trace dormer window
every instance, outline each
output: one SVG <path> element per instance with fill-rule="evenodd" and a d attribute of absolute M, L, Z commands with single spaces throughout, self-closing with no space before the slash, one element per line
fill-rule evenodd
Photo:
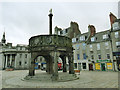
<path fill-rule="evenodd" d="M 116 46 L 120 46 L 120 42 L 116 42 Z"/>
<path fill-rule="evenodd" d="M 61 36 L 63 33 L 63 31 L 60 31 Z"/>
<path fill-rule="evenodd" d="M 120 29 L 120 25 L 119 22 L 115 22 L 112 26 L 113 26 L 113 30 L 117 30 Z"/>
<path fill-rule="evenodd" d="M 115 32 L 115 38 L 119 38 L 119 32 Z"/>
<path fill-rule="evenodd" d="M 108 39 L 108 34 L 104 34 L 106 35 L 103 35 L 103 39 Z"/>
<path fill-rule="evenodd" d="M 92 37 L 91 40 L 91 42 L 94 42 L 95 41 L 95 37 Z"/>
<path fill-rule="evenodd" d="M 58 31 L 58 35 L 60 35 L 60 31 Z"/>
<path fill-rule="evenodd" d="M 73 38 L 72 41 L 74 44 L 76 42 L 76 38 Z"/>
<path fill-rule="evenodd" d="M 85 36 L 81 36 L 80 39 L 80 41 L 85 41 Z"/>

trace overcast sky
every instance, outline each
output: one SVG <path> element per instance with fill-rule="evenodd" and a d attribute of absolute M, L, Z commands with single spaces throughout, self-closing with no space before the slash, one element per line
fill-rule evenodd
<path fill-rule="evenodd" d="M 71 21 L 76 22 L 78 23 L 80 31 L 83 33 L 88 31 L 88 25 L 91 24 L 95 26 L 97 32 L 104 31 L 110 29 L 110 25 L 109 14 L 111 12 L 118 17 L 118 3 L 116 2 L 1 2 L 0 5 L 0 40 L 2 37 L 2 35 L 4 31 L 4 26 L 5 28 L 7 42 L 10 42 L 14 44 L 12 45 L 21 44 L 28 44 L 28 41 L 31 36 L 33 36 L 43 34 L 48 34 L 49 30 L 49 18 L 48 16 L 50 8 L 54 9 L 53 10 L 53 34 L 54 32 L 54 27 L 57 26 L 63 29 L 69 27 Z"/>

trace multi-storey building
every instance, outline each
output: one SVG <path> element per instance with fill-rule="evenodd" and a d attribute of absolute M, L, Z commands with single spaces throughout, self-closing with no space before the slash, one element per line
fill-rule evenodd
<path fill-rule="evenodd" d="M 29 65 L 30 61 L 29 63 L 30 55 L 28 52 L 28 46 L 27 45 L 23 45 L 19 44 L 16 46 L 12 46 L 12 43 L 8 43 L 6 44 L 5 34 L 4 32 L 3 37 L 1 41 L 0 49 L 1 49 L 0 53 L 0 57 L 2 60 L 1 59 L 2 63 L 1 67 L 2 65 L 1 69 L 11 68 L 18 69 L 28 69 L 29 67 Z"/>
<path fill-rule="evenodd" d="M 101 32 L 97 32 L 96 34 L 96 30 L 94 26 L 93 25 L 89 25 L 88 28 L 88 32 L 81 34 L 80 32 L 78 35 L 76 31 L 79 30 L 79 29 L 71 31 L 73 35 L 75 33 L 76 33 L 72 39 L 74 51 L 74 63 L 75 69 L 86 70 L 99 70 L 103 71 L 114 70 L 116 71 L 120 69 L 120 19 L 118 19 L 111 13 L 110 14 L 111 29 L 107 30 Z M 60 33 L 60 35 L 65 35 L 62 33 Z M 67 33 L 66 36 L 70 37 L 71 38 Z M 57 31 L 56 29 L 58 28 L 55 28 L 56 32 Z M 67 32 L 69 32 L 68 30 Z M 64 30 L 63 31 L 64 33 Z"/>

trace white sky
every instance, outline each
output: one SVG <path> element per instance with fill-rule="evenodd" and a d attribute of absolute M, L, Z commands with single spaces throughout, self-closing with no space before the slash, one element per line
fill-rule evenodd
<path fill-rule="evenodd" d="M 109 14 L 111 12 L 118 17 L 118 2 L 75 2 L 74 1 L 70 2 L 27 2 L 9 2 L 5 1 L 7 2 L 0 2 L 0 40 L 2 37 L 2 35 L 4 31 L 4 26 L 5 28 L 7 42 L 10 42 L 14 44 L 12 45 L 21 44 L 28 44 L 28 41 L 31 36 L 33 36 L 43 34 L 48 34 L 49 30 L 49 18 L 48 16 L 50 8 L 54 9 L 53 10 L 53 34 L 54 32 L 54 27 L 57 26 L 61 28 L 66 28 L 70 26 L 70 22 L 73 21 L 78 23 L 80 31 L 83 33 L 88 31 L 88 25 L 91 24 L 95 26 L 97 32 L 104 31 L 110 29 L 110 25 Z"/>

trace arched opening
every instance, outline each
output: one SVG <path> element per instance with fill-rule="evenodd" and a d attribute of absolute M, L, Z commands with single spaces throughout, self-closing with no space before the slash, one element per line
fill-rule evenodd
<path fill-rule="evenodd" d="M 37 56 L 35 60 L 35 69 L 38 70 L 46 70 L 46 61 L 44 57 L 42 56 Z"/>

